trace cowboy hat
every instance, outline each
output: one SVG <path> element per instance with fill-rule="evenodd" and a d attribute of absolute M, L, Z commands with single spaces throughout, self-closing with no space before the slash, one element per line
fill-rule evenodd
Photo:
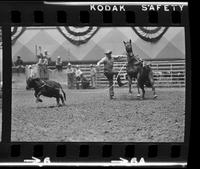
<path fill-rule="evenodd" d="M 104 53 L 107 54 L 111 54 L 113 52 L 110 50 L 108 50 Z"/>

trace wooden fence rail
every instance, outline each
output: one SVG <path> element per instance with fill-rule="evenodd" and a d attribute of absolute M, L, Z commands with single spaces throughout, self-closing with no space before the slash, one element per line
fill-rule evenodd
<path fill-rule="evenodd" d="M 160 61 L 152 60 L 154 61 L 150 61 L 151 67 L 153 71 L 154 74 L 155 84 L 156 87 L 185 87 L 185 60 L 178 60 Z M 122 82 L 127 82 L 126 75 L 126 60 L 127 59 L 123 58 L 118 61 L 114 61 L 114 69 L 117 71 L 121 70 L 120 72 L 120 76 L 122 80 Z M 107 87 L 108 85 L 106 78 L 103 73 L 103 65 L 99 65 L 101 66 L 97 69 L 97 87 L 101 88 L 102 87 Z M 90 75 L 90 64 L 89 64 L 83 63 L 85 64 L 79 64 L 81 70 L 88 79 L 89 79 Z M 63 69 L 62 77 L 65 77 L 65 72 L 66 66 L 64 66 Z M 48 69 L 55 70 L 55 66 L 49 66 Z M 136 85 L 136 81 L 133 81 L 133 86 Z M 13 72 L 15 72 L 14 69 L 15 69 L 13 66 Z M 57 77 L 53 78 L 56 79 L 56 78 Z"/>
<path fill-rule="evenodd" d="M 155 85 L 157 87 L 185 87 L 185 60 L 174 60 L 172 61 L 151 61 L 151 67 L 153 71 L 154 75 Z M 106 86 L 108 85 L 108 81 L 107 83 L 105 76 L 103 74 L 103 66 L 101 66 L 98 72 L 97 79 L 97 84 L 99 87 Z M 126 64 L 126 62 L 121 62 L 119 61 L 114 63 L 114 68 L 117 72 L 118 71 L 120 70 L 122 66 Z M 126 66 L 121 70 L 120 75 L 120 76 L 123 82 L 127 81 L 126 76 Z M 136 81 L 133 81 L 133 85 L 136 85 Z"/>

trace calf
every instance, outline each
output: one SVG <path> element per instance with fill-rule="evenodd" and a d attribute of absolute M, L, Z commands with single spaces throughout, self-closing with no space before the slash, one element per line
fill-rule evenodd
<path fill-rule="evenodd" d="M 64 101 L 65 100 L 66 102 L 66 95 L 62 88 L 62 86 L 57 82 L 49 80 L 42 80 L 39 78 L 35 78 L 29 77 L 26 82 L 27 82 L 26 90 L 27 89 L 34 89 L 35 91 L 36 103 L 41 102 L 43 101 L 40 98 L 41 95 L 48 97 L 55 97 L 57 102 L 57 106 L 61 106 L 60 102 L 60 98 L 61 100 L 63 105 L 65 104 Z"/>

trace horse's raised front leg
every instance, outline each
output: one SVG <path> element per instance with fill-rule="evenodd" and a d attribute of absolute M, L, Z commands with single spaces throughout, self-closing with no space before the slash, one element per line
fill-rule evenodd
<path fill-rule="evenodd" d="M 41 92 L 39 91 L 40 92 L 35 92 L 35 94 L 34 94 L 36 98 L 36 103 L 41 102 L 42 102 L 42 99 L 40 99 Z"/>
<path fill-rule="evenodd" d="M 131 90 L 132 78 L 129 74 L 128 76 L 129 88 L 129 92 L 131 95 L 132 91 Z"/>
<path fill-rule="evenodd" d="M 60 96 L 59 96 L 57 97 L 56 98 L 57 105 L 58 107 L 62 106 L 60 103 Z"/>
<path fill-rule="evenodd" d="M 65 91 L 62 91 L 62 88 L 60 88 L 58 94 L 59 100 L 57 100 L 57 105 L 61 99 L 62 103 L 62 105 L 65 105 L 64 98 L 64 93 L 63 92 Z"/>

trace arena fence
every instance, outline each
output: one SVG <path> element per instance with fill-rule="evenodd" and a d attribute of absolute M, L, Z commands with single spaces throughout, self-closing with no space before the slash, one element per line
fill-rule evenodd
<path fill-rule="evenodd" d="M 155 86 L 158 87 L 185 87 L 185 60 L 164 60 L 166 61 L 160 60 L 153 60 L 151 61 L 144 61 L 150 63 L 154 74 Z M 116 71 L 120 71 L 120 74 L 119 74 L 122 80 L 122 82 L 126 82 L 127 81 L 126 76 L 126 63 L 127 63 L 125 59 L 121 60 L 114 63 L 114 68 Z M 104 75 L 103 74 L 103 66 L 101 66 L 98 72 L 97 77 L 97 82 L 98 86 L 104 86 L 108 84 Z M 133 85 L 136 85 L 136 81 L 133 80 Z M 129 84 L 125 85 L 126 86 Z"/>
<path fill-rule="evenodd" d="M 152 60 L 150 61 L 144 61 L 146 62 L 150 62 L 152 70 L 153 70 L 155 82 L 155 86 L 158 87 L 185 87 L 185 60 Z M 35 77 L 40 77 L 44 78 L 45 77 L 49 79 L 57 81 L 64 85 L 67 85 L 67 75 L 65 71 L 67 66 L 63 66 L 63 70 L 62 72 L 58 72 L 55 68 L 55 66 L 49 66 L 48 69 L 48 73 L 42 75 L 40 74 L 36 65 L 32 65 L 32 69 L 29 69 L 29 68 L 28 64 L 25 68 L 23 73 L 25 73 L 26 79 L 31 74 Z M 126 75 L 126 59 L 127 58 L 123 57 L 119 60 L 114 62 L 114 69 L 119 72 L 120 71 L 119 75 L 121 76 L 122 82 L 127 82 Z M 107 87 L 108 85 L 106 78 L 103 73 L 103 65 L 99 65 L 101 66 L 97 69 L 97 74 L 96 81 L 97 87 L 100 88 Z M 90 80 L 90 64 L 85 63 L 83 64 L 78 64 L 81 70 L 84 74 L 87 79 Z M 17 73 L 16 74 L 16 69 L 17 68 L 13 67 L 13 74 L 14 78 Z M 133 86 L 135 86 L 137 82 L 133 80 Z M 19 80 L 19 75 L 15 77 Z M 124 86 L 126 87 L 129 85 L 127 84 Z M 72 65 L 73 68 L 76 65 Z M 115 84 L 116 86 L 117 88 L 117 84 Z"/>

